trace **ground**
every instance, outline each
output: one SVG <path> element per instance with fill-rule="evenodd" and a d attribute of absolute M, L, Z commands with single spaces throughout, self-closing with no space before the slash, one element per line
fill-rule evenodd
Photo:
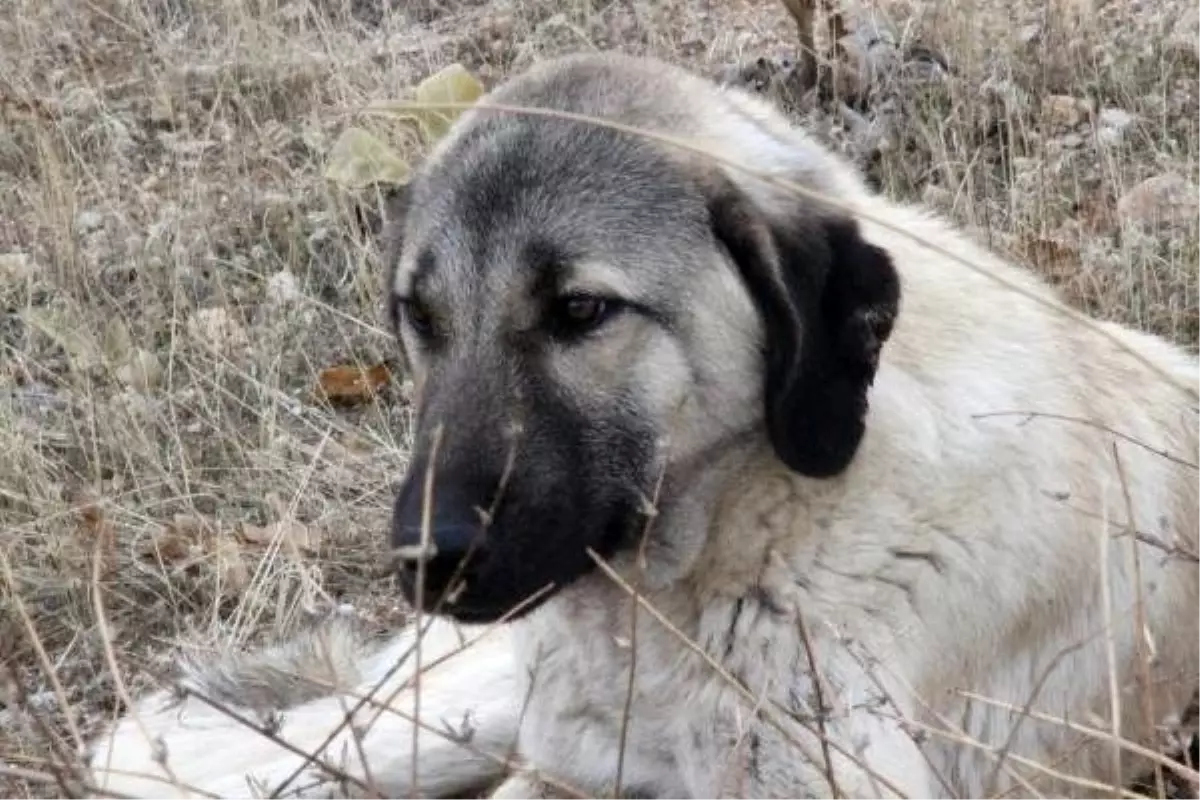
<path fill-rule="evenodd" d="M 380 567 L 393 486 L 405 467 L 409 409 L 382 314 L 382 275 L 372 242 L 372 196 L 347 191 L 323 177 L 330 147 L 364 102 L 401 98 L 409 86 L 449 63 L 460 62 L 489 84 L 547 54 L 598 47 L 656 54 L 766 90 L 825 139 L 857 159 L 885 192 L 928 203 L 1050 276 L 1076 306 L 1196 345 L 1197 334 L 1198 22 L 1193 1 L 884 0 L 844 5 L 844 63 L 819 97 L 788 94 L 797 31 L 782 3 L 744 1 L 379 0 L 13 0 L 0 23 L 0 792 L 7 797 L 65 795 L 53 765 L 122 704 L 165 674 L 177 645 L 228 647 L 275 636 L 335 609 L 385 631 L 405 616 Z M 372 366 L 385 383 L 377 397 L 355 405 L 331 404 L 313 391 L 322 369 Z"/>

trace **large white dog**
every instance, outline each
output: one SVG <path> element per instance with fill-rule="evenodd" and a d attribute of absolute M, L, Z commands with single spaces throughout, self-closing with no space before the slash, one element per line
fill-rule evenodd
<path fill-rule="evenodd" d="M 390 207 L 384 246 L 397 337 L 413 378 L 420 423 L 410 473 L 397 498 L 392 541 L 407 561 L 399 585 L 408 601 L 438 613 L 421 646 L 418 683 L 413 627 L 370 654 L 338 628 L 260 654 L 192 668 L 183 692 L 149 696 L 95 742 L 96 786 L 142 797 L 267 794 L 284 782 L 283 795 L 447 795 L 489 785 L 497 796 L 951 796 L 1106 795 L 1152 765 L 1160 721 L 1182 710 L 1198 684 L 1197 359 L 1166 341 L 1116 325 L 1073 317 L 1035 275 L 996 256 L 931 214 L 872 194 L 855 171 L 760 101 L 658 61 L 595 54 L 547 61 L 490 93 L 482 104 L 541 107 L 557 114 L 478 108 L 464 115 Z M 343 717 L 380 682 L 382 687 L 345 727 Z M 246 726 L 270 716 L 266 733 Z"/>

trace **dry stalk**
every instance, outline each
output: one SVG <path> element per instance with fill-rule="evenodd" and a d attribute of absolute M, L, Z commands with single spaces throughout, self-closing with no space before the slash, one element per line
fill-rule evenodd
<path fill-rule="evenodd" d="M 1112 756 L 1114 774 L 1118 784 L 1122 783 L 1121 779 L 1121 750 L 1117 742 L 1120 737 L 1121 711 L 1120 689 L 1117 675 L 1115 634 L 1113 630 L 1112 597 L 1109 552 L 1110 537 L 1108 533 L 1108 503 L 1106 495 L 1101 513 L 1105 518 L 1099 533 L 1101 581 L 1100 581 L 1104 640 L 1109 676 L 1110 709 L 1113 740 Z"/>
<path fill-rule="evenodd" d="M 0 550 L 0 565 L 6 585 L 10 587 L 10 596 L 29 642 L 34 649 L 43 672 L 49 681 L 60 709 L 77 748 L 77 752 L 83 752 L 86 747 L 77 722 L 74 709 L 68 700 L 65 690 L 58 678 L 57 672 L 46 651 L 41 637 L 21 598 L 8 556 Z"/>
<path fill-rule="evenodd" d="M 834 798 L 842 797 L 836 780 L 826 727 L 826 718 L 829 709 L 825 701 L 826 691 L 824 674 L 818 667 L 809 631 L 803 612 L 797 609 L 797 622 L 810 670 L 813 676 L 815 700 L 817 704 L 817 724 L 828 784 Z"/>
<path fill-rule="evenodd" d="M 118 666 L 113 644 L 113 638 L 107 622 L 107 615 L 102 596 L 103 591 L 100 580 L 102 558 L 98 545 L 92 559 L 91 590 L 96 623 L 100 633 L 105 660 L 111 674 L 117 695 L 125 705 L 136 726 L 148 745 L 154 753 L 154 759 L 163 769 L 172 785 L 179 789 L 184 788 L 168 763 L 169 756 L 161 739 L 151 737 L 124 682 Z M 194 787 L 187 787 L 194 791 Z"/>
<path fill-rule="evenodd" d="M 1187 781 L 1200 782 L 1200 773 L 1194 768 L 1165 756 L 1161 753 L 1126 739 L 1118 739 L 1120 746 L 1161 766 L 1174 772 Z M 1113 739 L 1111 732 L 1101 730 L 1035 710 L 1025 712 L 1031 718 L 1058 725 L 1091 738 L 1109 741 Z M 1008 703 L 966 690 L 956 689 L 956 693 L 966 698 L 1007 710 L 1017 712 L 1022 710 Z"/>
<path fill-rule="evenodd" d="M 1148 634 L 1145 614 L 1140 552 L 1136 537 L 1130 539 L 1130 546 L 1136 591 L 1135 600 L 1135 657 L 1138 669 L 1137 681 L 1140 685 L 1141 707 L 1145 729 L 1148 734 L 1155 729 L 1154 721 L 1155 715 L 1151 693 L 1148 656 L 1145 650 L 1145 639 Z M 1119 453 L 1119 446 L 1117 442 L 1112 442 L 1112 453 L 1126 509 L 1126 517 L 1129 522 L 1128 528 L 1132 530 L 1136 518 L 1124 466 Z M 1159 797 L 1165 797 L 1165 784 L 1161 765 L 1155 762 L 1153 769 L 1156 788 Z"/>
<path fill-rule="evenodd" d="M 635 601 L 639 604 L 672 635 L 716 672 L 717 676 L 753 707 L 757 700 L 756 696 L 698 644 L 675 626 L 656 608 L 643 597 L 636 597 Z M 904 792 L 891 781 L 863 762 L 839 743 L 832 741 L 831 748 L 861 768 L 900 798 L 905 797 Z M 588 548 L 589 556 L 605 574 L 621 588 L 632 595 L 632 589 L 616 570 L 592 549 Z M 770 714 L 763 714 L 767 722 L 790 744 L 794 746 L 815 763 L 816 759 L 798 739 Z M 775 700 L 769 704 L 786 718 L 791 719 L 815 736 L 817 731 L 814 725 L 792 713 Z"/>

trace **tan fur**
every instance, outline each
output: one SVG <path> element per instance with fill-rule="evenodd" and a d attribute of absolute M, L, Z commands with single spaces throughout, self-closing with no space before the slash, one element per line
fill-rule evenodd
<path fill-rule="evenodd" d="M 422 676 L 421 718 L 455 728 L 471 714 L 471 747 L 422 731 L 419 783 L 426 794 L 448 794 L 509 775 L 493 796 L 565 795 L 560 781 L 595 797 L 614 788 L 633 647 L 636 640 L 634 700 L 625 738 L 622 786 L 662 796 L 831 796 L 830 776 L 850 796 L 981 796 L 995 792 L 1091 796 L 1146 769 L 1148 761 L 1063 725 L 1019 716 L 961 694 L 966 691 L 1105 731 L 1111 727 L 1108 649 L 1113 653 L 1123 738 L 1154 748 L 1157 733 L 1144 725 L 1143 703 L 1150 701 L 1156 722 L 1182 709 L 1196 687 L 1198 582 L 1195 562 L 1163 548 L 1196 551 L 1198 540 L 1196 357 L 1158 338 L 1109 323 L 1086 326 L 1052 307 L 1056 295 L 1032 274 L 992 254 L 933 214 L 871 194 L 854 171 L 759 100 L 655 62 L 603 54 L 546 62 L 488 97 L 496 103 L 531 97 L 566 69 L 591 76 L 588 109 L 697 143 L 748 166 L 830 195 L 860 215 L 862 236 L 889 254 L 903 278 L 902 307 L 871 390 L 866 435 L 848 469 L 829 480 L 800 476 L 782 465 L 761 432 L 760 325 L 745 289 L 706 239 L 645 246 L 666 276 L 684 262 L 711 265 L 685 292 L 695 325 L 680 338 L 633 320 L 619 322 L 597 345 L 555 357 L 553 379 L 584 403 L 633 375 L 658 426 L 670 430 L 666 473 L 684 486 L 650 532 L 643 574 L 629 553 L 614 559 L 615 567 L 703 656 L 643 608 L 632 634 L 630 596 L 601 571 L 576 581 L 528 617 L 506 626 Z M 245 796 L 244 773 L 279 781 L 299 763 L 294 754 L 187 701 L 208 727 L 194 728 L 156 697 L 141 701 L 136 716 L 165 741 L 177 777 L 228 796 Z M 103 772 L 103 763 L 155 773 L 152 754 L 131 714 L 96 741 L 96 783 L 138 796 L 166 796 L 172 789 Z M 363 737 L 373 779 L 391 796 L 409 791 L 411 725 L 385 713 Z M 835 213 L 732 168 L 677 152 L 678 169 L 721 174 L 748 194 L 769 219 Z M 309 701 L 285 713 L 279 734 L 310 748 L 343 717 L 333 697 Z M 610 261 L 579 269 L 578 281 L 649 292 L 644 272 Z M 500 280 L 482 288 L 450 276 L 446 290 L 466 307 L 481 290 L 495 295 L 489 310 L 520 301 L 517 290 Z M 480 629 L 437 621 L 425 659 L 451 652 Z M 412 641 L 408 630 L 361 668 L 364 692 Z M 414 707 L 409 664 L 378 694 L 406 714 Z M 435 165 L 487 112 L 469 112 L 429 159 Z M 504 758 L 515 748 L 519 770 L 508 773 L 472 751 L 482 748 Z M 337 740 L 350 774 L 365 775 L 345 733 Z M 817 734 L 823 726 L 835 744 L 828 765 Z M 1103 586 L 1111 596 L 1112 631 L 1104 631 Z M 928 249 L 909 235 L 934 243 L 977 269 Z M 1148 688 L 1137 679 L 1152 642 Z M 413 265 L 402 261 L 395 280 L 402 287 Z M 312 792 L 357 793 L 331 784 Z M 561 100 L 545 90 L 540 100 L 552 108 Z"/>

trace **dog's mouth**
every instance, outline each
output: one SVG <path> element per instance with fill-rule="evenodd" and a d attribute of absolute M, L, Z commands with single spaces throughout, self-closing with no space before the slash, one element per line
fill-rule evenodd
<path fill-rule="evenodd" d="M 557 588 L 550 582 L 540 591 L 529 593 L 521 590 L 501 566 L 490 561 L 485 548 L 479 547 L 466 562 L 454 565 L 434 562 L 424 564 L 424 575 L 419 560 L 400 560 L 393 571 L 396 582 L 405 601 L 414 609 L 419 606 L 422 612 L 451 618 L 466 624 L 482 624 L 517 619 L 534 610 L 556 593 Z"/>

